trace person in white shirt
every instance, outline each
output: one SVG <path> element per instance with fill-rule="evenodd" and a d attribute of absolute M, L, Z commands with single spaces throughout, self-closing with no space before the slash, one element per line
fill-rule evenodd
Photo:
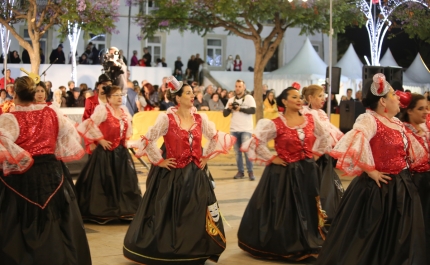
<path fill-rule="evenodd" d="M 252 114 L 255 114 L 256 108 L 256 104 L 253 97 L 245 92 L 246 88 L 245 82 L 242 80 L 237 80 L 235 86 L 235 92 L 236 96 L 229 99 L 223 112 L 223 116 L 226 117 L 232 114 L 230 129 L 230 134 L 237 138 L 234 148 L 236 155 L 236 159 L 238 170 L 237 174 L 234 177 L 234 179 L 240 179 L 244 178 L 244 170 L 242 154 L 240 150 L 240 145 L 251 137 L 253 129 L 253 118 Z M 253 172 L 253 165 L 245 152 L 245 157 L 248 174 L 250 180 L 255 180 Z"/>

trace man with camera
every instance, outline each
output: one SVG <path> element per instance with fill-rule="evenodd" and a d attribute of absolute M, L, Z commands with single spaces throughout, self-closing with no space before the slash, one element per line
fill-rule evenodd
<path fill-rule="evenodd" d="M 256 104 L 254 98 L 250 95 L 246 93 L 246 88 L 244 80 L 237 80 L 235 86 L 235 96 L 229 99 L 223 112 L 223 116 L 226 117 L 232 114 L 230 129 L 230 134 L 237 138 L 234 148 L 236 155 L 236 159 L 238 170 L 237 174 L 234 177 L 234 179 L 240 179 L 244 178 L 244 170 L 242 153 L 240 150 L 240 145 L 251 137 L 253 129 L 253 114 L 255 114 L 256 108 Z M 246 167 L 250 181 L 256 180 L 253 173 L 253 165 L 245 152 Z"/>
<path fill-rule="evenodd" d="M 127 79 L 125 73 L 127 73 L 127 67 L 124 63 L 120 58 L 119 48 L 114 47 L 110 47 L 108 53 L 104 54 L 104 59 L 102 64 L 105 72 L 109 76 L 112 81 L 113 85 L 116 85 L 122 88 L 123 93 L 127 93 Z"/>

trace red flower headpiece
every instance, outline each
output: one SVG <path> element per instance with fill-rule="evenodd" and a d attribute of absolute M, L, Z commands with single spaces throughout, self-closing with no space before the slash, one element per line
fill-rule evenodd
<path fill-rule="evenodd" d="M 399 90 L 398 90 L 396 91 L 395 92 L 398 97 L 399 97 L 400 105 L 401 108 L 407 108 L 409 105 L 412 99 L 412 94 L 408 92 L 403 92 Z"/>
<path fill-rule="evenodd" d="M 301 87 L 299 83 L 295 82 L 291 85 L 291 86 L 296 89 L 299 90 Z"/>

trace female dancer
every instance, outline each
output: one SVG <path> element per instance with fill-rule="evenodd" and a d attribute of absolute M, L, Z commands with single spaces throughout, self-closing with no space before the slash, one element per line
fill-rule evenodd
<path fill-rule="evenodd" d="M 80 174 L 76 183 L 77 196 L 82 216 L 84 220 L 90 220 L 102 224 L 106 223 L 113 220 L 123 219 L 130 220 L 135 214 L 138 208 L 141 198 L 141 194 L 133 161 L 126 146 L 126 142 L 132 134 L 131 117 L 126 107 L 122 106 L 122 97 L 121 88 L 117 86 L 106 86 L 104 89 L 108 103 L 104 105 L 98 105 L 90 118 L 82 122 L 78 127 L 79 133 L 83 135 L 87 142 L 97 144 L 90 157 Z"/>
<path fill-rule="evenodd" d="M 332 157 L 327 154 L 325 154 L 317 160 L 317 163 L 322 172 L 320 182 L 320 196 L 322 208 L 323 208 L 327 215 L 327 220 L 326 224 L 330 224 L 335 214 L 337 208 L 343 195 L 344 191 L 340 178 L 334 170 L 333 166 L 334 166 Z M 304 99 L 308 102 L 308 106 L 303 107 L 302 113 L 311 113 L 315 118 L 319 120 L 329 134 L 329 145 L 332 149 L 344 134 L 330 122 L 326 113 L 321 109 L 324 105 L 325 101 L 325 95 L 323 87 L 316 85 L 312 85 L 303 88 L 302 93 Z"/>
<path fill-rule="evenodd" d="M 161 113 L 155 124 L 141 140 L 137 156 L 146 155 L 153 164 L 159 166 L 161 170 L 154 170 L 158 175 L 151 176 L 137 214 L 130 226 L 125 238 L 123 251 L 125 257 L 137 262 L 147 264 L 203 264 L 208 258 L 216 262 L 225 248 L 226 243 L 222 221 L 220 217 L 217 200 L 210 182 L 206 165 L 207 161 L 220 153 L 227 153 L 236 141 L 234 137 L 216 130 L 214 124 L 210 122 L 205 114 L 197 114 L 193 106 L 194 96 L 191 88 L 188 84 L 183 85 L 172 76 L 168 80 L 171 98 L 177 106 L 169 108 L 166 113 Z M 163 135 L 166 149 L 166 159 L 162 159 L 162 155 L 156 145 L 157 139 Z M 201 144 L 203 134 L 209 141 L 207 147 L 202 151 Z"/>
<path fill-rule="evenodd" d="M 45 83 L 42 81 L 41 81 L 37 84 L 36 89 L 35 97 L 34 99 L 35 103 L 40 103 L 44 104 L 46 103 L 46 99 L 48 95 L 48 92 Z"/>
<path fill-rule="evenodd" d="M 15 86 L 16 92 L 15 98 L 16 108 L 14 112 L 0 115 L 0 223 L 2 227 L 0 231 L 0 259 L 2 264 L 33 264 L 37 265 L 52 264 L 71 264 L 76 265 L 91 264 L 89 248 L 80 213 L 72 187 L 65 179 L 60 160 L 67 161 L 78 159 L 83 156 L 84 152 L 78 140 L 80 138 L 75 129 L 63 116 L 44 104 L 32 104 L 36 90 L 36 85 L 30 77 L 21 77 L 16 80 Z"/>
<path fill-rule="evenodd" d="M 427 100 L 423 95 L 412 93 L 414 94 L 397 91 L 396 92 L 400 99 L 402 109 L 400 119 L 405 125 L 408 136 L 413 137 L 411 140 L 416 139 L 419 145 L 412 145 L 413 151 L 415 154 L 419 154 L 423 157 L 427 158 L 420 161 L 412 161 L 411 169 L 414 174 L 412 178 L 413 181 L 416 185 L 420 196 L 426 230 L 425 229 L 426 242 L 427 264 L 430 264 L 430 181 L 430 168 L 429 159 L 430 155 L 429 146 L 429 129 L 425 123 L 428 115 L 427 104 Z"/>
<path fill-rule="evenodd" d="M 337 167 L 344 170 L 348 175 L 360 177 L 354 178 L 346 190 L 332 223 L 329 233 L 317 262 L 320 265 L 346 264 L 350 265 L 361 264 L 419 265 L 426 264 L 424 226 L 423 218 L 419 196 L 408 169 L 408 162 L 411 161 L 410 144 L 404 126 L 395 116 L 399 111 L 399 100 L 383 74 L 376 74 L 363 102 L 365 107 L 370 108 L 368 112 L 359 116 L 352 130 L 340 140 L 331 153 L 333 157 L 338 159 Z M 413 157 L 414 161 L 418 161 L 424 157 Z"/>
<path fill-rule="evenodd" d="M 286 112 L 273 120 L 263 119 L 258 122 L 253 138 L 242 144 L 242 150 L 248 152 L 248 156 L 254 161 L 260 161 L 267 164 L 262 177 L 245 211 L 238 231 L 239 247 L 256 257 L 272 259 L 284 259 L 298 261 L 311 256 L 316 257 L 323 243 L 325 237 L 324 224 L 325 215 L 321 208 L 319 193 L 319 170 L 313 156 L 320 156 L 328 150 L 327 135 L 319 121 L 313 118 L 311 114 L 301 114 L 302 102 L 299 92 L 291 86 L 283 91 L 284 99 L 282 100 Z M 274 138 L 277 155 L 272 155 L 267 146 L 267 142 Z"/>

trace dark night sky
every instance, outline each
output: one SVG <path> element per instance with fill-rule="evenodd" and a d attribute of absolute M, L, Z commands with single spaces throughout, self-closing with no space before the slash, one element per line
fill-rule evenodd
<path fill-rule="evenodd" d="M 388 47 L 389 47 L 397 63 L 404 68 L 408 67 L 416 57 L 418 50 L 429 67 L 430 65 L 430 44 L 425 44 L 421 41 L 409 38 L 408 34 L 402 33 L 398 34 L 395 38 L 389 38 L 388 36 L 390 32 L 387 32 L 382 46 L 381 59 Z M 352 43 L 357 54 L 364 64 L 364 55 L 366 55 L 370 62 L 370 47 L 368 34 L 366 29 L 364 26 L 361 28 L 348 28 L 344 34 L 339 34 L 338 38 L 338 42 L 339 60 L 348 47 L 350 43 Z"/>

